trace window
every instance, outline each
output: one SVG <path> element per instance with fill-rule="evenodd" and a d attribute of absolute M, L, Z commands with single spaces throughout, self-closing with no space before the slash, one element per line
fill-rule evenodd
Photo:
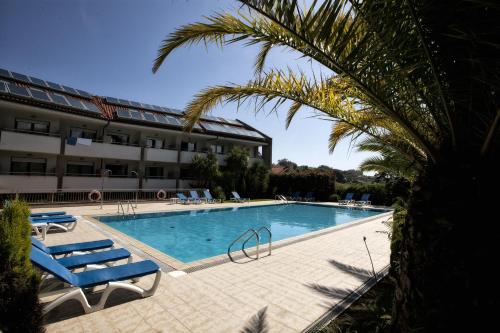
<path fill-rule="evenodd" d="M 218 145 L 214 144 L 210 146 L 210 151 L 211 149 L 212 153 L 217 154 L 224 154 L 224 146 L 222 145 Z"/>
<path fill-rule="evenodd" d="M 129 140 L 129 139 L 128 135 L 124 134 L 114 133 L 108 133 L 106 136 L 111 143 L 116 144 L 128 144 Z"/>
<path fill-rule="evenodd" d="M 45 121 L 38 121 L 30 120 L 16 119 L 15 126 L 16 129 L 22 131 L 36 132 L 43 133 L 49 133 L 49 131 L 50 123 Z"/>
<path fill-rule="evenodd" d="M 71 128 L 70 131 L 70 137 L 77 138 L 83 138 L 90 139 L 93 141 L 95 141 L 97 136 L 97 134 L 95 130 L 84 129 L 80 128 Z"/>
<path fill-rule="evenodd" d="M 67 166 L 66 167 L 66 174 L 69 175 L 75 176 L 82 175 L 94 175 L 94 164 L 90 162 L 68 162 Z"/>
<path fill-rule="evenodd" d="M 10 174 L 22 174 L 26 175 L 35 174 L 39 174 L 43 175 L 46 171 L 46 159 L 28 158 L 12 158 L 11 161 Z"/>
<path fill-rule="evenodd" d="M 195 152 L 196 150 L 196 143 L 186 142 L 182 141 L 184 142 L 181 142 L 181 150 L 184 151 Z"/>
<path fill-rule="evenodd" d="M 146 178 L 162 178 L 163 176 L 163 167 L 153 166 L 148 166 L 150 167 L 146 167 Z"/>
<path fill-rule="evenodd" d="M 154 138 L 146 138 L 146 141 L 145 146 L 149 148 L 156 148 L 161 149 L 163 144 L 162 140 Z"/>
<path fill-rule="evenodd" d="M 106 164 L 106 169 L 111 170 L 111 174 L 110 176 L 126 177 L 128 174 L 128 165 L 116 164 Z"/>

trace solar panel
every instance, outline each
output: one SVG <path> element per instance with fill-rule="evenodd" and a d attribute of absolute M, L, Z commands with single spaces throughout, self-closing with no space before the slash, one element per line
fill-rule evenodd
<path fill-rule="evenodd" d="M 45 81 L 42 80 L 34 77 L 30 77 L 30 81 L 35 84 L 37 85 L 44 86 L 45 88 L 46 84 Z"/>
<path fill-rule="evenodd" d="M 8 78 L 12 77 L 10 76 L 10 72 L 4 69 L 0 68 L 0 76 L 7 78 Z"/>
<path fill-rule="evenodd" d="M 105 98 L 106 102 L 114 104 L 120 104 L 119 100 L 115 98 L 111 97 L 107 97 Z"/>
<path fill-rule="evenodd" d="M 167 119 L 166 121 L 165 116 L 157 114 L 155 114 L 155 118 L 158 120 L 156 121 L 164 124 L 168 124 Z"/>
<path fill-rule="evenodd" d="M 207 130 L 217 132 L 226 133 L 244 136 L 258 138 L 264 138 L 260 133 L 243 128 L 229 125 L 225 124 L 205 122 L 201 122 L 201 125 Z"/>
<path fill-rule="evenodd" d="M 64 90 L 60 84 L 59 86 L 59 84 L 48 81 L 46 81 L 47 86 L 49 86 L 49 87 L 57 90 L 64 91 Z"/>
<path fill-rule="evenodd" d="M 92 95 L 91 94 L 87 92 L 82 90 L 76 89 L 76 90 L 79 94 L 80 95 L 83 97 L 90 98 L 92 98 Z"/>
<path fill-rule="evenodd" d="M 85 109 L 85 108 L 81 102 L 81 101 L 77 99 L 70 96 L 66 96 L 66 98 L 69 102 L 72 107 L 80 109 Z"/>
<path fill-rule="evenodd" d="M 63 105 L 68 106 L 70 105 L 64 96 L 60 94 L 53 93 L 49 93 L 49 94 L 51 98 L 55 103 Z"/>
<path fill-rule="evenodd" d="M 100 109 L 93 103 L 88 101 L 82 101 L 84 100 L 80 101 L 86 108 L 89 111 L 97 113 L 101 113 Z"/>
<path fill-rule="evenodd" d="M 162 108 L 158 106 L 155 105 L 151 105 L 152 109 L 160 112 L 163 112 Z"/>
<path fill-rule="evenodd" d="M 14 72 L 11 72 L 12 77 L 18 80 L 20 80 L 26 82 L 30 82 L 28 76 Z"/>
<path fill-rule="evenodd" d="M 231 119 L 219 118 L 223 121 L 230 124 L 236 125 L 240 125 L 240 126 L 242 125 L 239 121 Z"/>
<path fill-rule="evenodd" d="M 73 88 L 66 86 L 62 86 L 66 92 L 67 92 L 78 95 L 78 92 Z"/>
<path fill-rule="evenodd" d="M 176 126 L 181 126 L 183 125 L 181 120 L 179 118 L 167 115 L 165 115 L 165 117 L 169 123 L 170 124 Z"/>
<path fill-rule="evenodd" d="M 0 92 L 2 92 L 6 93 L 7 91 L 7 89 L 5 83 L 2 81 L 0 81 Z"/>
<path fill-rule="evenodd" d="M 132 105 L 132 106 L 141 108 L 143 106 L 139 103 L 134 101 L 129 101 L 130 105 Z"/>
<path fill-rule="evenodd" d="M 30 97 L 30 95 L 27 88 L 19 86 L 16 85 L 11 83 L 7 83 L 8 90 L 13 94 L 26 97 Z"/>
<path fill-rule="evenodd" d="M 130 110 L 130 113 L 133 119 L 139 120 L 143 120 L 142 116 L 140 112 L 134 110 Z"/>
<path fill-rule="evenodd" d="M 46 92 L 44 92 L 44 91 L 32 88 L 29 88 L 30 92 L 33 97 L 33 98 L 44 101 L 51 102 L 51 100 Z"/>
<path fill-rule="evenodd" d="M 116 113 L 119 118 L 131 118 L 131 116 L 129 110 L 123 109 L 117 109 Z"/>
<path fill-rule="evenodd" d="M 157 122 L 157 121 L 153 114 L 152 113 L 148 113 L 147 112 L 143 113 L 144 118 L 149 121 L 153 122 Z"/>

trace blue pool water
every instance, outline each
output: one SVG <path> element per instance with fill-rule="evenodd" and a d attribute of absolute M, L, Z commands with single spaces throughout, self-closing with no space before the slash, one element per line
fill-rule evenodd
<path fill-rule="evenodd" d="M 216 209 L 148 214 L 138 214 L 136 218 L 119 216 L 106 216 L 96 217 L 100 221 L 176 259 L 186 263 L 226 253 L 228 245 L 237 237 L 250 228 L 257 229 L 264 225 L 271 230 L 273 241 L 280 240 L 326 228 L 351 222 L 355 220 L 383 213 L 384 211 L 337 208 L 329 206 L 296 204 L 287 205 L 272 205 L 223 209 Z M 262 242 L 268 241 L 267 235 L 262 232 Z M 236 243 L 232 250 L 241 249 L 241 242 L 239 247 Z"/>

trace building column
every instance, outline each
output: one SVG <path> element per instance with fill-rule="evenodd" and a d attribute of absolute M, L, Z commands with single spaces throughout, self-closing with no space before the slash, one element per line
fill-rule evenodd
<path fill-rule="evenodd" d="M 265 141 L 269 144 L 266 146 L 262 146 L 262 152 L 264 163 L 269 167 L 273 166 L 272 165 L 272 140 L 273 139 L 269 138 Z"/>
<path fill-rule="evenodd" d="M 65 148 L 66 140 L 67 140 L 66 136 L 61 136 L 60 151 L 60 152 L 56 157 L 56 168 L 57 186 L 57 190 L 61 190 L 63 188 L 64 168 L 64 162 Z"/>

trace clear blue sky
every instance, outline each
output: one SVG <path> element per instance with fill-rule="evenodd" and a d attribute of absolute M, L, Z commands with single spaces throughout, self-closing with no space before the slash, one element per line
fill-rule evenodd
<path fill-rule="evenodd" d="M 0 0 L 0 67 L 60 83 L 101 95 L 128 99 L 182 109 L 200 89 L 214 84 L 243 83 L 252 78 L 254 58 L 258 49 L 241 45 L 232 45 L 222 50 L 212 47 L 206 48 L 202 45 L 181 49 L 173 53 L 157 74 L 152 74 L 151 67 L 161 41 L 169 33 L 184 24 L 203 20 L 203 16 L 219 11 L 237 9 L 240 3 L 230 0 L 51 0 Z M 331 122 L 312 118 L 312 113 L 304 109 L 300 112 L 288 130 L 285 129 L 285 107 L 277 114 L 254 114 L 252 105 L 244 105 L 237 114 L 234 105 L 216 108 L 213 114 L 229 118 L 238 118 L 261 130 L 273 138 L 273 161 L 283 158 L 287 158 L 301 165 L 317 166 L 323 164 L 340 169 L 357 168 L 360 162 L 369 155 L 351 150 L 349 141 L 341 143 L 333 155 L 329 154 L 327 144 Z M 271 54 L 268 66 L 303 68 L 307 71 L 320 70 L 292 53 L 278 50 Z"/>

